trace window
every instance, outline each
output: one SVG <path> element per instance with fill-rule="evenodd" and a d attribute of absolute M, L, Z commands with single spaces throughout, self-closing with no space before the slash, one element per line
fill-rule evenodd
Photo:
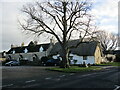
<path fill-rule="evenodd" d="M 83 60 L 87 60 L 87 56 L 83 56 Z"/>
<path fill-rule="evenodd" d="M 39 52 L 43 52 L 44 50 L 42 46 L 39 48 Z"/>
<path fill-rule="evenodd" d="M 13 50 L 12 54 L 15 54 L 15 50 Z"/>
<path fill-rule="evenodd" d="M 26 49 L 25 47 L 24 53 L 28 53 L 27 47 Z"/>
<path fill-rule="evenodd" d="M 72 60 L 73 58 L 73 56 L 69 56 L 69 59 Z"/>

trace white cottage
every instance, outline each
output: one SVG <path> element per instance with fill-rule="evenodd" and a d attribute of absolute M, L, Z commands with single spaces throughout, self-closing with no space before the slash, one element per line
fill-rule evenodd
<path fill-rule="evenodd" d="M 95 41 L 90 41 L 92 42 L 85 42 L 81 43 L 78 47 L 70 49 L 69 58 L 71 62 L 71 64 L 83 64 L 85 62 L 87 64 L 100 64 L 102 61 L 103 63 L 102 58 L 102 54 L 101 49 L 99 43 Z M 50 54 L 54 57 L 52 58 L 56 58 L 55 59 L 60 57 L 61 49 L 61 47 L 59 43 L 56 43 L 51 51 L 51 52 Z M 80 40 L 73 40 L 69 42 L 68 45 L 69 47 L 74 46 L 76 46 L 79 41 Z"/>

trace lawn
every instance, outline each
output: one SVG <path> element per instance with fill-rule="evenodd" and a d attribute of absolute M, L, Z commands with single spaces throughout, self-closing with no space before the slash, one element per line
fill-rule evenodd
<path fill-rule="evenodd" d="M 106 65 L 115 66 L 120 66 L 120 62 L 108 62 L 110 63 L 103 64 L 99 64 L 97 65 L 101 65 L 108 66 Z"/>
<path fill-rule="evenodd" d="M 71 73 L 82 72 L 86 72 L 98 70 L 101 70 L 103 68 L 94 66 L 88 67 L 80 67 L 76 66 L 72 66 L 69 68 L 61 68 L 57 67 L 53 68 L 47 68 L 47 70 L 56 71 L 62 72 Z"/>

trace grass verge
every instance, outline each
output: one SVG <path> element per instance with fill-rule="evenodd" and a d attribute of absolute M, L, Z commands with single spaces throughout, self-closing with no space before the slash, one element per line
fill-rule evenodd
<path fill-rule="evenodd" d="M 103 68 L 94 66 L 88 67 L 80 67 L 76 66 L 72 66 L 69 68 L 61 68 L 57 67 L 53 68 L 48 68 L 45 70 L 57 71 L 62 72 L 71 73 L 84 72 L 92 71 L 101 70 Z"/>

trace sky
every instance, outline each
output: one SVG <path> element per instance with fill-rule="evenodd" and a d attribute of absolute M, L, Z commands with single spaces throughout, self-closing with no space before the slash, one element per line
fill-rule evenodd
<path fill-rule="evenodd" d="M 39 38 L 33 38 L 32 36 L 28 36 L 26 35 L 22 32 L 18 23 L 18 21 L 20 18 L 20 17 L 22 14 L 20 10 L 21 10 L 22 6 L 29 2 L 32 2 L 36 0 L 0 0 L 0 45 L 0 52 L 9 50 L 11 46 L 11 44 L 20 46 L 22 42 L 24 42 L 26 46 L 31 40 L 39 40 L 39 43 L 44 43 L 49 42 L 49 39 L 44 39 L 44 36 L 43 36 Z M 95 20 L 98 26 L 101 30 L 105 30 L 109 32 L 116 33 L 118 33 L 118 1 L 120 0 L 94 0 L 93 2 L 93 6 L 91 12 L 91 14 L 93 14 L 95 18 Z"/>

